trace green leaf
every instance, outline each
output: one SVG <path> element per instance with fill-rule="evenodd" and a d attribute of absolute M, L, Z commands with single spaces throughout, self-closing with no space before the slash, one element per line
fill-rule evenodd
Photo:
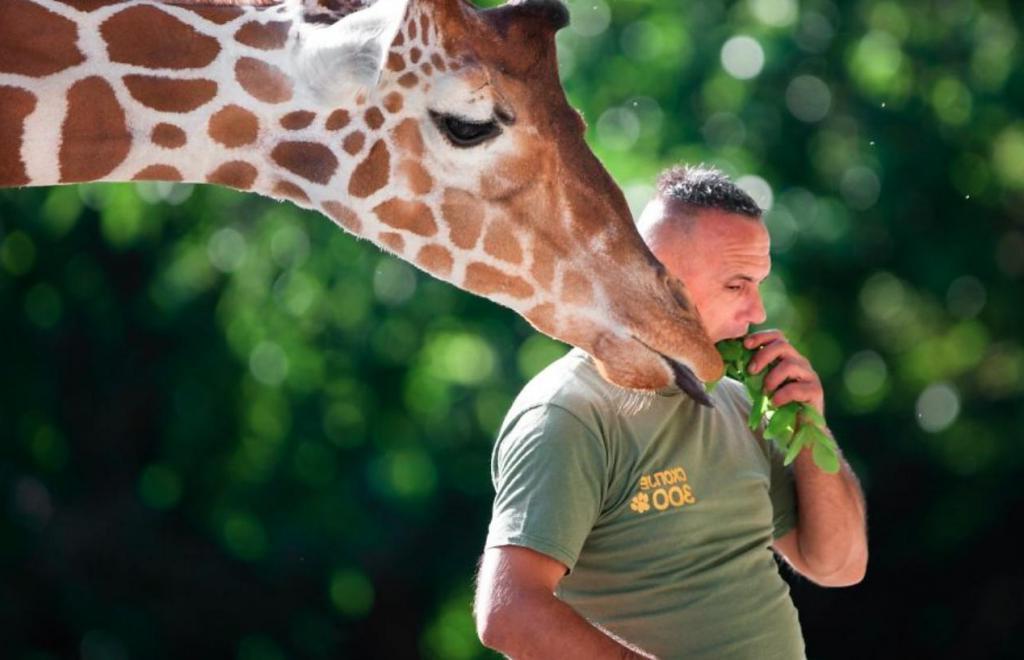
<path fill-rule="evenodd" d="M 839 471 L 839 461 L 837 455 L 828 442 L 823 442 L 819 441 L 814 443 L 813 450 L 813 458 L 816 465 L 824 472 L 834 474 Z"/>
<path fill-rule="evenodd" d="M 802 427 L 796 433 L 792 442 L 790 445 L 784 460 L 784 465 L 789 465 L 796 459 L 808 438 L 806 431 L 807 427 Z"/>
<path fill-rule="evenodd" d="M 768 402 L 767 397 L 760 393 L 755 399 L 751 408 L 748 419 L 748 426 L 752 431 L 756 431 L 765 413 Z"/>
<path fill-rule="evenodd" d="M 741 340 L 732 339 L 719 342 L 716 346 L 723 360 L 727 362 L 733 362 L 742 359 L 746 350 Z"/>
<path fill-rule="evenodd" d="M 789 403 L 776 410 L 772 416 L 764 434 L 765 439 L 774 440 L 781 443 L 783 448 L 787 447 L 795 432 L 798 406 L 793 403 Z"/>

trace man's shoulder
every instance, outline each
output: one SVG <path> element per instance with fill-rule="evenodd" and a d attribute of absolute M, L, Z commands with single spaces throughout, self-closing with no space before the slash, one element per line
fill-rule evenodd
<path fill-rule="evenodd" d="M 592 358 L 579 349 L 573 349 L 538 373 L 522 389 L 511 406 L 506 417 L 503 429 L 516 421 L 525 412 L 539 408 L 559 408 L 578 418 L 585 423 L 596 416 L 608 414 L 615 410 L 615 403 L 622 390 L 604 380 L 597 370 Z"/>

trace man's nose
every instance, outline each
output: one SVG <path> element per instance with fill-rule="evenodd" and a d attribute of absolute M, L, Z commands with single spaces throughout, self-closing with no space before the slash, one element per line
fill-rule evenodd
<path fill-rule="evenodd" d="M 755 293 L 750 310 L 750 324 L 755 325 L 766 322 L 766 311 L 760 293 Z"/>

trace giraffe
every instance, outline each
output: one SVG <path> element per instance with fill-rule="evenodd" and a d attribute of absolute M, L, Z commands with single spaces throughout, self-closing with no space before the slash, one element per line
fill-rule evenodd
<path fill-rule="evenodd" d="M 699 382 L 719 379 L 723 366 L 682 283 L 670 276 L 643 244 L 620 190 L 584 142 L 585 122 L 567 102 L 558 77 L 554 33 L 569 22 L 566 8 L 555 0 L 518 0 L 484 11 L 460 0 L 5 0 L 0 5 L 0 188 L 100 181 L 166 180 L 217 184 L 281 199 L 324 214 L 343 229 L 368 240 L 434 276 L 516 311 L 538 330 L 591 353 L 605 379 L 624 388 L 651 391 L 676 384 L 698 402 L 711 405 Z"/>

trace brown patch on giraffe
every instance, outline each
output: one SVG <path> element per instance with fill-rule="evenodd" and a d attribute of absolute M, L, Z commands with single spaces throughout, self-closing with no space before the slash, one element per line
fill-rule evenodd
<path fill-rule="evenodd" d="M 430 22 L 428 17 L 425 13 L 421 15 L 420 23 L 420 27 L 421 39 L 424 45 L 429 45 L 430 41 Z"/>
<path fill-rule="evenodd" d="M 391 92 L 384 98 L 383 105 L 390 113 L 397 113 L 403 108 L 403 96 L 397 92 Z"/>
<path fill-rule="evenodd" d="M 100 76 L 91 76 L 74 83 L 67 92 L 67 110 L 62 129 L 59 157 L 61 183 L 99 180 L 108 175 L 126 159 L 133 139 L 127 127 L 124 109 L 120 105 L 110 84 Z"/>
<path fill-rule="evenodd" d="M 291 99 L 293 92 L 293 84 L 281 70 L 274 66 L 260 60 L 248 57 L 241 57 L 235 65 L 235 72 L 236 78 L 245 91 L 255 98 L 268 103 L 281 103 Z"/>
<path fill-rule="evenodd" d="M 130 74 L 123 77 L 123 81 L 132 97 L 147 107 L 163 112 L 184 113 L 205 105 L 215 97 L 217 92 L 217 85 L 213 80 L 199 79 L 175 79 L 155 76 Z"/>
<path fill-rule="evenodd" d="M 432 213 L 427 205 L 421 202 L 394 198 L 381 203 L 374 208 L 374 212 L 383 223 L 395 228 L 405 230 L 426 237 L 434 236 L 437 232 L 437 226 Z"/>
<path fill-rule="evenodd" d="M 309 198 L 305 191 L 297 185 L 288 181 L 281 180 L 276 183 L 272 191 L 275 195 L 293 200 L 302 203 L 309 203 Z"/>
<path fill-rule="evenodd" d="M 396 36 L 392 43 L 392 46 L 400 46 L 404 44 L 405 40 L 404 36 L 400 30 L 396 35 Z"/>
<path fill-rule="evenodd" d="M 388 150 L 383 140 L 378 140 L 371 148 L 369 154 L 354 170 L 349 183 L 348 192 L 355 197 L 366 198 L 386 185 L 389 177 L 390 159 Z"/>
<path fill-rule="evenodd" d="M 433 179 L 419 161 L 407 159 L 402 161 L 399 167 L 400 174 L 407 180 L 410 189 L 414 194 L 421 195 L 429 193 L 433 186 Z"/>
<path fill-rule="evenodd" d="M 299 176 L 310 181 L 321 184 L 327 184 L 337 169 L 339 162 L 336 156 L 329 148 L 322 144 L 314 142 L 297 142 L 282 142 L 276 145 L 271 153 L 271 158 L 279 165 Z"/>
<path fill-rule="evenodd" d="M 532 263 L 530 269 L 531 275 L 540 287 L 545 290 L 550 291 L 553 284 L 556 264 L 556 256 L 552 249 L 545 243 L 538 240 L 534 240 L 532 250 Z"/>
<path fill-rule="evenodd" d="M 257 140 L 259 129 L 259 120 L 253 113 L 236 105 L 228 105 L 218 111 L 209 119 L 208 132 L 211 138 L 223 145 L 232 148 L 250 144 Z"/>
<path fill-rule="evenodd" d="M 427 76 L 431 76 L 433 73 L 433 69 L 430 63 L 424 62 L 420 67 L 422 72 Z"/>
<path fill-rule="evenodd" d="M 529 283 L 517 276 L 508 274 L 489 265 L 477 262 L 473 262 L 467 266 L 464 287 L 471 292 L 486 296 L 493 294 L 504 294 L 516 298 L 528 298 L 533 295 L 534 289 Z"/>
<path fill-rule="evenodd" d="M 291 23 L 290 21 L 279 21 L 264 23 L 250 21 L 241 26 L 235 33 L 234 38 L 241 43 L 262 50 L 277 50 L 283 48 L 286 44 Z"/>
<path fill-rule="evenodd" d="M 32 113 L 38 102 L 34 95 L 23 89 L 0 85 L 0 98 L 4 99 L 0 106 L 0 185 L 9 186 L 26 185 L 29 181 L 21 153 L 25 118 Z"/>
<path fill-rule="evenodd" d="M 153 143 L 159 146 L 170 149 L 175 149 L 184 146 L 187 142 L 187 135 L 182 129 L 174 125 L 166 123 L 159 123 L 153 129 L 151 133 L 151 139 Z"/>
<path fill-rule="evenodd" d="M 342 144 L 344 150 L 351 155 L 355 155 L 361 150 L 365 143 L 365 134 L 359 130 L 347 135 Z"/>
<path fill-rule="evenodd" d="M 494 219 L 489 223 L 485 234 L 483 246 L 485 251 L 492 256 L 500 260 L 515 264 L 521 263 L 523 256 L 521 247 L 518 240 L 513 231 L 512 225 L 503 219 Z"/>
<path fill-rule="evenodd" d="M 405 246 L 405 240 L 400 234 L 393 232 L 381 232 L 378 237 L 379 241 L 392 251 L 398 254 L 402 254 Z"/>
<path fill-rule="evenodd" d="M 410 118 L 403 121 L 391 131 L 391 135 L 398 148 L 410 155 L 418 157 L 422 155 L 424 150 L 424 145 L 417 120 Z"/>
<path fill-rule="evenodd" d="M 532 308 L 523 315 L 535 328 L 547 334 L 555 334 L 556 326 L 555 320 L 556 308 L 553 303 L 543 303 Z"/>
<path fill-rule="evenodd" d="M 207 67 L 222 49 L 216 39 L 202 34 L 189 25 L 152 6 L 136 5 L 116 13 L 101 24 L 100 32 L 107 45 L 108 56 L 115 62 L 152 68 L 186 69 Z"/>
<path fill-rule="evenodd" d="M 398 84 L 403 87 L 407 88 L 411 88 L 415 86 L 418 82 L 418 78 L 415 73 L 410 72 L 402 75 L 398 80 Z"/>
<path fill-rule="evenodd" d="M 453 258 L 449 250 L 442 246 L 434 245 L 425 245 L 420 250 L 415 259 L 417 264 L 429 272 L 442 277 L 450 275 L 453 265 Z"/>
<path fill-rule="evenodd" d="M 80 11 L 89 12 L 93 11 L 102 7 L 117 3 L 118 2 L 122 2 L 124 0 L 56 0 L 63 4 L 68 5 Z"/>
<path fill-rule="evenodd" d="M 444 62 L 443 58 L 439 55 L 435 53 L 431 57 L 431 61 L 436 69 L 441 72 L 446 71 L 447 67 Z"/>
<path fill-rule="evenodd" d="M 208 182 L 243 190 L 249 190 L 258 176 L 258 170 L 251 164 L 241 161 L 230 161 L 219 166 L 206 177 Z"/>
<path fill-rule="evenodd" d="M 590 279 L 580 272 L 575 270 L 571 270 L 565 273 L 562 283 L 562 294 L 559 298 L 565 303 L 583 306 L 587 306 L 593 303 L 593 287 Z"/>
<path fill-rule="evenodd" d="M 300 130 L 309 126 L 316 117 L 316 113 L 309 111 L 300 111 L 289 112 L 280 119 L 280 123 L 282 127 L 288 130 Z"/>
<path fill-rule="evenodd" d="M 387 63 L 388 69 L 395 72 L 402 71 L 405 67 L 405 63 L 404 59 L 400 53 L 394 51 L 390 51 Z"/>
<path fill-rule="evenodd" d="M 344 228 L 356 234 L 360 234 L 362 230 L 362 223 L 354 212 L 346 206 L 339 202 L 335 201 L 323 202 L 322 207 L 327 214 L 338 224 Z"/>
<path fill-rule="evenodd" d="M 182 174 L 174 167 L 167 165 L 151 165 L 138 172 L 132 179 L 135 181 L 145 181 L 149 180 L 160 181 L 182 181 Z"/>
<path fill-rule="evenodd" d="M 415 40 L 417 36 L 417 23 L 413 20 L 408 22 L 408 27 L 407 32 L 409 40 Z"/>
<path fill-rule="evenodd" d="M 332 112 L 327 118 L 325 126 L 327 130 L 335 131 L 345 127 L 350 123 L 350 115 L 348 111 L 343 109 L 339 109 Z"/>
<path fill-rule="evenodd" d="M 384 124 L 384 117 L 380 109 L 374 106 L 368 109 L 365 113 L 364 118 L 368 127 L 372 130 L 377 130 Z"/>
<path fill-rule="evenodd" d="M 0 73 L 10 73 L 36 77 L 40 77 L 53 74 L 84 62 L 85 57 L 76 46 L 78 31 L 76 26 L 72 21 L 27 0 L 1 0 L 0 5 Z"/>
<path fill-rule="evenodd" d="M 410 59 L 413 64 L 417 64 L 422 56 L 422 51 L 417 47 L 413 47 L 410 51 Z"/>
<path fill-rule="evenodd" d="M 453 244 L 462 249 L 472 249 L 477 243 L 480 237 L 486 211 L 477 197 L 463 190 L 450 188 L 445 190 L 441 211 L 442 215 L 449 226 L 449 238 Z"/>
<path fill-rule="evenodd" d="M 243 15 L 243 11 L 240 7 L 226 6 L 184 6 L 183 8 L 187 9 L 207 20 L 216 24 L 223 25 Z"/>

